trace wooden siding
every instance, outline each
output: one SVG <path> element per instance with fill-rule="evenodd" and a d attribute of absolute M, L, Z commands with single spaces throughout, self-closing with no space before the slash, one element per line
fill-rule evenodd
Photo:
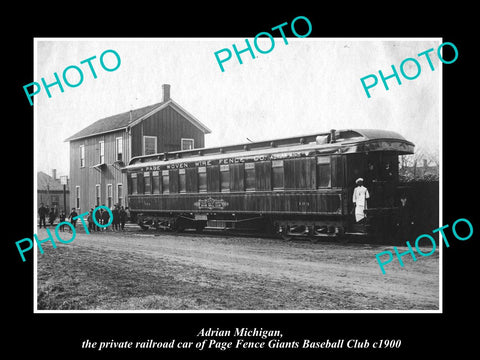
<path fill-rule="evenodd" d="M 229 165 L 230 173 L 230 190 L 233 191 L 243 191 L 245 190 L 244 181 L 244 164 L 231 164 Z"/>
<path fill-rule="evenodd" d="M 345 181 L 345 171 L 346 165 L 345 156 L 341 155 L 332 155 L 331 158 L 331 163 L 332 171 L 331 169 L 332 177 L 331 183 L 332 187 L 340 188 L 344 188 L 346 186 Z"/>
<path fill-rule="evenodd" d="M 311 158 L 291 159 L 284 160 L 285 189 L 316 189 L 316 157 L 309 157 Z"/>
<path fill-rule="evenodd" d="M 227 165 L 230 172 L 230 187 L 229 192 L 220 193 L 220 165 L 212 165 L 206 166 L 207 180 L 207 193 L 198 193 L 198 171 L 196 167 L 185 168 L 187 188 L 187 193 L 178 195 L 178 169 L 169 170 L 170 180 L 170 194 L 151 195 L 138 193 L 130 195 L 130 203 L 132 211 L 171 212 L 221 212 L 293 214 L 318 214 L 331 215 L 346 214 L 347 207 L 346 189 L 342 188 L 345 162 L 343 155 L 331 157 L 331 170 L 332 188 L 316 189 L 317 163 L 316 157 L 312 157 L 289 159 L 283 161 L 283 174 L 285 182 L 285 189 L 272 190 L 272 161 L 261 161 L 255 162 L 255 191 L 245 191 L 245 163 Z M 137 172 L 137 182 L 141 182 L 141 172 Z M 209 208 L 212 203 L 217 205 Z"/>
<path fill-rule="evenodd" d="M 52 190 L 48 191 L 44 190 L 37 190 L 37 203 L 39 208 L 42 202 L 48 208 L 56 206 L 57 211 L 60 213 L 64 208 L 64 198 L 63 191 Z M 69 191 L 67 186 L 66 195 L 66 211 L 70 211 L 71 207 L 70 206 L 70 196 Z"/>
<path fill-rule="evenodd" d="M 257 191 L 268 190 L 272 190 L 271 179 L 272 161 L 264 161 L 255 163 L 255 175 L 256 189 Z"/>
<path fill-rule="evenodd" d="M 169 106 L 155 113 L 146 119 L 131 128 L 132 142 L 132 157 L 143 155 L 143 136 L 157 136 L 157 153 L 181 150 L 181 138 L 188 138 L 194 139 L 194 148 L 204 148 L 204 133 L 170 106 Z"/>
<path fill-rule="evenodd" d="M 198 190 L 198 172 L 197 168 L 187 168 L 186 171 L 186 192 L 197 192 Z"/>
<path fill-rule="evenodd" d="M 275 213 L 280 214 L 284 213 L 311 214 L 342 214 L 342 190 L 327 190 L 322 191 L 277 192 L 241 193 L 201 194 L 150 195 L 130 195 L 130 203 L 132 210 L 137 211 L 168 212 L 211 212 L 220 213 L 224 212 L 229 213 L 235 212 L 242 213 Z M 222 203 L 223 208 L 201 209 L 198 205 L 199 200 L 205 201 L 210 198 L 216 200 Z"/>
<path fill-rule="evenodd" d="M 112 183 L 112 202 L 117 203 L 117 185 L 122 183 L 123 197 L 123 205 L 128 207 L 127 200 L 127 188 L 126 175 L 119 170 L 119 166 L 115 167 L 112 165 L 116 159 L 116 137 L 122 137 L 123 153 L 123 162 L 126 164 L 130 160 L 129 137 L 125 130 L 114 132 L 91 137 L 70 142 L 70 179 L 69 186 L 71 207 L 76 207 L 76 194 L 75 190 L 76 186 L 80 186 L 80 206 L 78 210 L 83 213 L 91 208 L 96 206 L 95 188 L 97 184 L 100 184 L 100 205 L 107 204 L 107 185 Z M 104 141 L 104 162 L 107 164 L 96 170 L 93 166 L 100 163 L 100 141 Z M 80 168 L 80 145 L 85 145 L 85 166 Z"/>

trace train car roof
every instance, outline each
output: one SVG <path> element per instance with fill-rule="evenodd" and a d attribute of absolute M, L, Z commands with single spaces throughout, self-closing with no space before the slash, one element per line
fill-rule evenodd
<path fill-rule="evenodd" d="M 318 153 L 339 153 L 368 151 L 391 150 L 406 154 L 413 153 L 414 144 L 408 141 L 398 133 L 391 131 L 376 129 L 347 129 L 345 130 L 333 130 L 327 133 L 320 133 L 254 142 L 208 148 L 199 148 L 147 155 L 134 157 L 130 160 L 129 165 L 122 168 L 126 170 L 148 165 L 165 165 L 185 162 L 204 161 L 235 157 L 250 157 L 265 154 L 274 154 L 292 152 L 309 152 L 314 151 Z M 375 142 L 377 146 L 372 148 L 367 145 L 360 147 L 351 145 L 367 144 Z M 333 131 L 335 135 L 335 141 L 331 142 Z M 396 148 L 391 146 L 392 142 L 396 144 Z M 385 143 L 384 147 L 377 145 Z"/>

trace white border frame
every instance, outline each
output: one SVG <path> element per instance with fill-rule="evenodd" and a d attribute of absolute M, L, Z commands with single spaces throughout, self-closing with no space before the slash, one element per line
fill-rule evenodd
<path fill-rule="evenodd" d="M 443 242 L 439 240 L 439 309 L 435 310 L 37 310 L 37 257 L 38 247 L 34 254 L 34 270 L 33 313 L 66 313 L 70 314 L 75 313 L 81 314 L 90 313 L 117 313 L 121 314 L 144 313 L 163 313 L 167 314 L 204 313 L 254 313 L 305 314 L 318 314 L 333 313 L 348 314 L 353 313 L 357 314 L 380 313 L 390 314 L 394 313 L 405 314 L 416 314 L 420 313 L 439 314 L 443 314 Z M 438 69 L 440 75 L 439 98 L 439 201 L 439 226 L 443 225 L 443 144 L 443 64 Z M 34 79 L 38 78 L 37 68 L 36 64 L 38 59 L 37 41 L 70 41 L 73 39 L 76 41 L 111 41 L 112 39 L 116 41 L 135 41 L 144 42 L 156 40 L 160 38 L 112 38 L 33 38 L 34 68 Z M 330 41 L 337 41 L 341 40 L 354 41 L 438 41 L 443 42 L 443 37 L 423 37 L 413 38 L 387 37 L 347 38 L 340 37 L 336 38 L 309 38 L 309 40 Z M 37 176 L 36 174 L 38 159 L 36 150 L 34 153 L 34 187 L 33 191 L 34 205 L 34 229 L 38 228 L 37 219 Z M 34 149 L 37 149 L 38 144 L 37 137 L 37 107 L 34 105 Z M 172 41 L 179 42 L 196 40 L 194 41 L 201 41 L 205 39 L 201 38 L 161 38 L 164 41 Z M 223 43 L 229 39 L 233 39 L 237 40 L 242 38 L 206 38 L 210 41 L 218 41 Z M 293 38 L 289 38 L 289 41 L 301 41 L 304 39 Z"/>

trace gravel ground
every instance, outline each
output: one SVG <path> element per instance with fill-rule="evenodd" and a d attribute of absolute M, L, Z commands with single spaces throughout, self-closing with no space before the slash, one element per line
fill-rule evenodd
<path fill-rule="evenodd" d="M 168 233 L 103 232 L 89 234 L 79 233 L 71 244 L 58 244 L 57 250 L 44 242 L 44 255 L 38 253 L 38 309 L 136 310 L 439 310 L 439 251 L 428 257 L 418 256 L 415 263 L 409 255 L 403 257 L 404 268 L 395 260 L 386 266 L 386 275 L 382 274 L 374 255 L 382 251 L 394 249 L 389 246 L 300 241 L 284 242 L 280 240 L 250 237 L 229 237 L 213 235 L 184 234 L 180 235 Z M 46 238 L 45 230 L 41 229 L 37 233 L 40 239 Z M 406 251 L 407 247 L 398 247 L 400 252 Z"/>

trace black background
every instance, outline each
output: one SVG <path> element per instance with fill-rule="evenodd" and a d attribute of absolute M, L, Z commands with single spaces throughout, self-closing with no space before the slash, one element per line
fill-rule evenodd
<path fill-rule="evenodd" d="M 474 10 L 450 8 L 422 11 L 411 4 L 381 8 L 360 4 L 353 8 L 346 3 L 340 4 L 340 9 L 318 5 L 298 6 L 289 3 L 266 6 L 261 12 L 258 6 L 248 6 L 244 3 L 224 3 L 218 6 L 203 4 L 193 7 L 185 3 L 181 9 L 172 9 L 163 4 L 139 2 L 135 4 L 113 4 L 105 11 L 100 11 L 96 4 L 78 4 L 62 8 L 10 10 L 2 27 L 4 37 L 3 73 L 8 81 L 3 94 L 3 147 L 3 211 L 2 272 L 7 285 L 2 292 L 3 328 L 3 353 L 12 350 L 14 355 L 32 351 L 32 356 L 116 355 L 116 351 L 102 352 L 80 348 L 82 341 L 162 340 L 197 341 L 196 335 L 201 328 L 232 329 L 236 327 L 275 329 L 282 332 L 286 341 L 309 338 L 315 341 L 356 338 L 360 340 L 402 339 L 401 349 L 376 351 L 379 356 L 424 354 L 434 356 L 453 351 L 460 356 L 479 346 L 475 343 L 477 302 L 476 261 L 479 237 L 478 216 L 474 211 L 478 195 L 476 124 L 478 117 L 474 94 L 478 92 L 478 75 L 475 65 L 477 44 L 471 35 L 475 24 L 468 16 Z M 459 50 L 458 61 L 443 68 L 443 224 L 451 224 L 459 218 L 468 218 L 474 226 L 474 235 L 466 242 L 457 241 L 447 229 L 451 247 L 443 250 L 443 314 L 362 314 L 344 313 L 322 314 L 247 314 L 33 314 L 33 257 L 27 254 L 27 262 L 21 263 L 14 241 L 32 237 L 33 180 L 37 170 L 33 168 L 33 112 L 23 92 L 23 85 L 33 82 L 33 37 L 231 37 L 248 38 L 301 15 L 311 20 L 313 31 L 309 37 L 443 37 L 444 42 L 453 42 Z M 339 355 L 360 356 L 370 350 L 281 350 L 291 355 L 299 354 L 327 358 Z M 167 359 L 170 353 L 162 350 L 143 350 L 143 354 Z M 255 352 L 243 350 L 247 355 Z"/>

